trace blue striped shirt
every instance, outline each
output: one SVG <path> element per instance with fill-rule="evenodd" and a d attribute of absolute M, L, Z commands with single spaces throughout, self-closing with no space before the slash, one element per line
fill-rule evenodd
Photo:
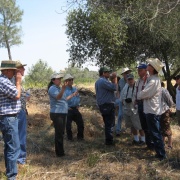
<path fill-rule="evenodd" d="M 21 103 L 20 100 L 15 100 L 16 96 L 17 96 L 18 92 L 15 85 L 4 75 L 2 73 L 0 76 L 0 115 L 3 115 L 16 114 L 20 111 L 21 107 Z"/>
<path fill-rule="evenodd" d="M 60 93 L 61 89 L 61 88 L 55 85 L 53 85 L 49 88 L 48 92 L 50 101 L 50 112 L 53 113 L 58 113 L 67 114 L 68 112 L 68 105 L 66 99 L 66 95 L 64 91 L 62 98 L 58 100 L 57 98 L 56 100 L 57 95 Z"/>
<path fill-rule="evenodd" d="M 79 94 L 71 98 L 67 101 L 68 105 L 68 107 L 75 107 L 79 106 L 80 100 Z M 78 90 L 74 87 L 69 87 L 67 86 L 65 90 L 65 93 L 67 97 L 77 91 Z"/>
<path fill-rule="evenodd" d="M 115 93 L 114 93 L 116 90 L 116 84 L 114 84 L 108 81 L 109 80 L 103 77 L 101 77 L 96 81 L 95 85 L 96 95 L 97 104 L 100 105 L 104 104 L 105 103 L 114 103 L 116 98 L 115 97 Z"/>

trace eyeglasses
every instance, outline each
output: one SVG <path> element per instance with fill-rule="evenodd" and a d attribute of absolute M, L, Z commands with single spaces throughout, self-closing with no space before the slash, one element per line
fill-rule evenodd
<path fill-rule="evenodd" d="M 73 81 L 73 79 L 68 79 L 68 81 Z"/>

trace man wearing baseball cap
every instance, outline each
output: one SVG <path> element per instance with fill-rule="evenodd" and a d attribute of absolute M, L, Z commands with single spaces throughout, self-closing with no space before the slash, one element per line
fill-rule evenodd
<path fill-rule="evenodd" d="M 145 86 L 147 82 L 147 76 L 148 78 L 147 71 L 147 65 L 145 64 L 141 64 L 138 66 L 137 67 L 139 78 L 136 83 L 135 88 L 135 95 L 136 103 L 138 106 L 138 112 L 142 128 L 144 130 L 145 136 L 145 140 L 147 147 L 147 149 L 153 150 L 154 148 L 154 144 L 150 135 L 150 132 L 147 125 L 146 118 L 145 114 L 143 110 L 143 100 L 137 98 L 137 94 L 144 89 Z"/>
<path fill-rule="evenodd" d="M 0 82 L 0 129 L 3 135 L 4 145 L 4 155 L 6 170 L 6 175 L 8 179 L 12 179 L 12 180 L 16 179 L 17 173 L 17 159 L 19 155 L 20 146 L 18 132 L 18 124 L 17 115 L 21 108 L 20 95 L 21 97 L 21 85 L 22 77 L 21 73 L 17 70 L 15 61 L 8 60 L 6 61 L 1 61 L 1 64 L 0 71 L 1 69 Z M 15 85 L 9 80 L 13 78 L 14 75 L 15 77 Z"/>
<path fill-rule="evenodd" d="M 111 83 L 108 79 L 110 78 L 110 74 L 111 70 L 109 68 L 105 67 L 101 67 L 99 71 L 99 78 L 96 82 L 95 84 L 96 96 L 97 103 L 100 111 L 102 115 L 105 126 L 105 144 L 108 145 L 114 145 L 112 128 L 113 128 L 115 120 L 115 104 L 114 106 L 115 100 L 115 93 L 114 93 L 117 89 L 117 78 L 115 73 L 112 73 L 111 79 Z"/>

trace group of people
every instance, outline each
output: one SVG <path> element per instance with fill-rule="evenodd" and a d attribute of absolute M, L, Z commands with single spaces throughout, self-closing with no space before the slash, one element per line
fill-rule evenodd
<path fill-rule="evenodd" d="M 30 100 L 30 95 L 25 91 L 21 84 L 25 69 L 26 64 L 23 64 L 19 61 L 2 61 L 0 69 L 1 70 L 0 81 L 0 130 L 1 130 L 4 142 L 4 154 L 6 171 L 6 175 L 8 180 L 15 180 L 18 172 L 18 166 L 24 166 L 26 163 L 26 143 L 27 125 L 26 114 L 27 116 L 26 101 Z M 54 127 L 55 131 L 55 148 L 56 156 L 60 157 L 65 155 L 64 150 L 63 142 L 65 130 L 65 126 L 66 128 L 67 137 L 69 141 L 73 141 L 72 125 L 72 121 L 76 122 L 77 128 L 77 140 L 84 140 L 84 122 L 81 114 L 78 109 L 79 107 L 80 99 L 78 91 L 76 87 L 73 87 L 73 83 L 74 77 L 69 74 L 64 75 L 60 73 L 56 73 L 51 76 L 49 85 L 48 86 L 48 93 L 50 101 L 50 117 L 53 122 Z"/>
<path fill-rule="evenodd" d="M 96 98 L 98 107 L 102 115 L 105 127 L 105 145 L 114 145 L 114 141 L 113 132 L 115 124 L 115 108 L 118 107 L 118 116 L 116 126 L 116 136 L 120 136 L 122 129 L 122 119 L 124 119 L 126 128 L 130 128 L 133 135 L 133 144 L 138 145 L 142 145 L 146 144 L 148 149 L 156 151 L 156 158 L 162 160 L 166 158 L 165 145 L 165 137 L 168 136 L 168 147 L 172 149 L 172 134 L 170 126 L 170 109 L 174 104 L 169 93 L 165 88 L 158 75 L 164 65 L 156 58 L 147 59 L 147 64 L 140 64 L 137 68 L 139 79 L 135 81 L 134 76 L 129 68 L 123 68 L 122 73 L 123 78 L 118 81 L 116 73 L 105 67 L 101 67 L 99 71 L 99 79 L 95 82 Z M 26 128 L 27 124 L 26 119 L 26 102 L 29 98 L 26 93 L 21 84 L 22 78 L 24 74 L 26 64 L 23 64 L 19 61 L 2 61 L 0 69 L 1 70 L 0 81 L 0 129 L 2 133 L 4 142 L 4 152 L 6 172 L 6 176 L 10 180 L 16 179 L 17 173 L 17 164 L 25 165 L 26 161 Z M 51 77 L 48 86 L 48 93 L 50 101 L 50 117 L 53 122 L 55 133 L 55 152 L 57 157 L 61 157 L 65 155 L 63 142 L 66 128 L 67 139 L 73 142 L 72 124 L 72 120 L 77 124 L 77 140 L 84 140 L 84 122 L 81 114 L 79 110 L 80 98 L 77 88 L 73 86 L 74 77 L 69 74 L 54 73 Z M 179 126 L 180 124 L 180 74 L 175 77 L 177 85 L 176 92 L 176 112 Z"/>
<path fill-rule="evenodd" d="M 64 142 L 63 144 L 65 129 L 66 128 L 67 139 L 70 141 L 73 141 L 72 125 L 72 121 L 76 122 L 77 128 L 77 140 L 81 140 L 80 141 L 84 139 L 84 122 L 81 114 L 79 110 L 80 98 L 77 88 L 73 86 L 73 82 L 74 78 L 72 75 L 68 74 L 64 75 L 60 73 L 56 73 L 51 76 L 51 79 L 48 85 L 48 93 L 50 101 L 50 117 L 53 122 L 55 131 L 55 152 L 57 157 L 61 157 L 65 155 L 64 148 Z"/>
<path fill-rule="evenodd" d="M 115 124 L 115 109 L 117 105 L 119 107 L 118 112 L 118 116 L 116 126 L 116 137 L 120 136 L 122 129 L 122 118 L 124 119 L 126 128 L 130 128 L 133 135 L 133 139 L 132 143 L 136 145 L 146 145 L 148 150 L 155 150 L 156 153 L 155 158 L 158 158 L 160 160 L 166 159 L 165 144 L 165 137 L 168 137 L 168 148 L 172 149 L 172 133 L 170 125 L 170 117 L 171 109 L 174 105 L 172 98 L 168 91 L 164 88 L 164 84 L 159 78 L 158 74 L 162 69 L 164 65 L 159 59 L 155 58 L 150 58 L 146 60 L 148 64 L 141 64 L 137 67 L 137 71 L 139 76 L 138 80 L 136 82 L 131 70 L 127 67 L 122 69 L 122 77 L 118 82 L 116 73 L 111 71 L 109 68 L 105 67 L 100 68 L 99 73 L 100 78 L 96 81 L 95 85 L 97 104 L 102 115 L 105 127 L 105 145 L 114 145 L 113 133 Z M 175 79 L 178 86 L 176 90 L 176 112 L 179 125 L 180 123 L 180 118 L 179 114 L 180 104 L 180 75 L 177 75 Z"/>
<path fill-rule="evenodd" d="M 0 130 L 1 130 L 4 142 L 4 155 L 6 171 L 6 175 L 8 180 L 12 180 L 16 179 L 17 173 L 17 164 L 24 165 L 26 160 L 26 105 L 26 101 L 28 99 L 24 90 L 21 84 L 22 78 L 24 74 L 26 64 L 23 64 L 19 61 L 2 61 L 0 69 L 1 70 L 0 81 Z"/>

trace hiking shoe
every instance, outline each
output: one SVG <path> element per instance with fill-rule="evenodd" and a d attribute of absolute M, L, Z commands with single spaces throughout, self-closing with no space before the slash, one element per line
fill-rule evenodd
<path fill-rule="evenodd" d="M 132 145 L 139 145 L 139 141 L 133 140 L 132 143 Z"/>
<path fill-rule="evenodd" d="M 161 161 L 167 159 L 166 155 L 164 156 L 163 156 L 156 154 L 157 155 L 153 156 Z"/>
<path fill-rule="evenodd" d="M 143 141 L 139 141 L 139 145 L 142 146 L 147 144 Z"/>

